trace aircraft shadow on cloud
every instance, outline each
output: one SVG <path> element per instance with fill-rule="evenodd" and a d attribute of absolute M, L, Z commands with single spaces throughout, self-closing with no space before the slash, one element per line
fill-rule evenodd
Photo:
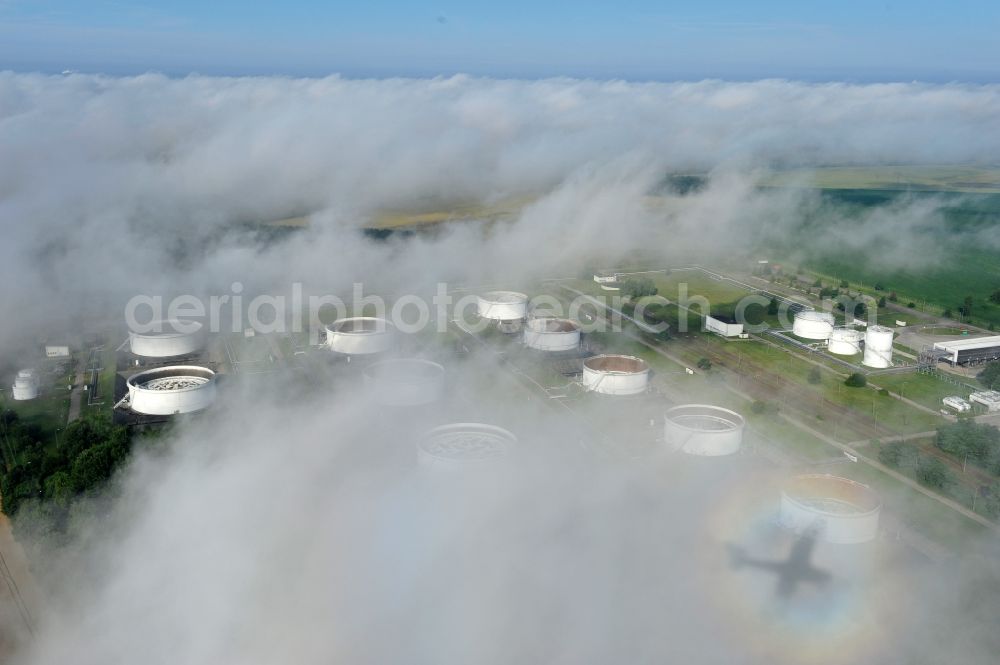
<path fill-rule="evenodd" d="M 790 598 L 801 584 L 812 584 L 818 586 L 824 586 L 831 581 L 832 575 L 828 572 L 816 567 L 810 562 L 818 535 L 818 529 L 807 529 L 794 543 L 787 558 L 783 560 L 768 560 L 756 558 L 748 555 L 743 548 L 731 544 L 727 546 L 730 554 L 731 566 L 735 569 L 746 568 L 754 568 L 771 572 L 778 576 L 775 594 L 780 599 Z"/>

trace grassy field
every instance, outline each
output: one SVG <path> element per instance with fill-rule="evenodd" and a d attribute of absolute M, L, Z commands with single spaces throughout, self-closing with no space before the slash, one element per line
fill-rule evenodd
<path fill-rule="evenodd" d="M 868 189 L 913 191 L 920 190 L 947 192 L 1000 193 L 1000 168 L 957 166 L 899 166 L 845 167 L 826 167 L 780 171 L 770 174 L 764 181 L 765 186 L 785 187 L 792 186 L 825 189 Z"/>
<path fill-rule="evenodd" d="M 376 230 L 390 230 L 433 225 L 451 221 L 474 220 L 498 220 L 512 217 L 533 201 L 534 197 L 519 197 L 506 199 L 492 203 L 462 202 L 440 203 L 436 205 L 428 203 L 417 205 L 407 209 L 389 209 L 381 211 L 360 225 L 364 228 Z M 267 226 L 287 229 L 304 228 L 310 226 L 310 216 L 303 215 L 265 222 Z"/>
<path fill-rule="evenodd" d="M 942 380 L 933 375 L 914 373 L 884 375 L 873 379 L 873 382 L 931 409 L 938 410 L 942 408 L 942 398 L 952 395 L 958 395 L 967 396 L 967 391 L 960 387 Z"/>
<path fill-rule="evenodd" d="M 860 287 L 867 293 L 878 296 L 895 291 L 901 304 L 912 302 L 920 308 L 936 315 L 950 309 L 953 316 L 958 316 L 958 308 L 967 296 L 973 299 L 972 324 L 1000 326 L 1000 305 L 989 301 L 989 296 L 1000 287 L 1000 243 L 984 242 L 991 238 L 1000 238 L 1000 195 L 957 195 L 906 193 L 909 200 L 933 196 L 942 220 L 940 225 L 915 229 L 908 232 L 922 234 L 922 240 L 940 247 L 941 257 L 923 262 L 915 256 L 913 266 L 907 269 L 886 267 L 879 257 L 879 247 L 873 246 L 870 250 L 834 251 L 839 248 L 817 246 L 809 240 L 816 230 L 812 224 L 827 224 L 825 219 L 804 219 L 798 231 L 782 241 L 786 251 L 801 254 L 803 267 L 834 282 L 845 278 L 854 290 Z M 900 192 L 844 189 L 824 191 L 821 209 L 826 212 L 836 212 L 844 233 L 850 233 L 852 224 L 859 223 L 864 214 L 879 206 L 890 206 L 900 201 Z M 876 292 L 873 287 L 880 284 L 884 290 Z"/>

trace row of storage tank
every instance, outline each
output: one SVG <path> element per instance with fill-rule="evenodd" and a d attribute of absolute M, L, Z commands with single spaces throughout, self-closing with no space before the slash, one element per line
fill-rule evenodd
<path fill-rule="evenodd" d="M 581 339 L 580 325 L 572 320 L 553 317 L 527 318 L 527 295 L 516 292 L 496 291 L 481 295 L 478 300 L 478 312 L 481 318 L 507 326 L 508 331 L 522 326 L 525 346 L 545 352 L 566 352 L 578 349 Z M 128 383 L 133 411 L 147 402 L 156 414 L 194 411 L 214 388 L 210 369 L 179 366 L 142 372 L 130 378 Z M 586 390 L 609 395 L 630 395 L 644 393 L 648 387 L 650 368 L 642 358 L 624 355 L 602 354 L 583 360 L 581 383 Z M 336 321 L 327 327 L 326 345 L 333 351 L 349 356 L 381 354 L 393 347 L 394 328 L 387 320 L 373 317 L 353 317 Z M 807 310 L 795 315 L 793 334 L 805 339 L 825 340 L 831 353 L 853 355 L 861 350 L 862 335 L 859 331 L 847 328 L 835 328 L 832 314 Z M 200 326 L 195 325 L 186 333 L 169 332 L 131 335 L 132 353 L 152 358 L 166 358 L 194 354 L 205 344 Z M 888 367 L 891 363 L 893 330 L 879 326 L 871 326 L 864 335 L 864 364 L 874 367 Z"/>
<path fill-rule="evenodd" d="M 823 537 L 832 542 L 863 542 L 875 537 L 880 503 L 868 487 L 838 477 L 813 475 L 796 477 L 782 492 L 780 521 L 798 531 L 822 526 Z M 127 379 L 129 408 L 139 414 L 168 415 L 198 411 L 210 405 L 215 397 L 215 372 L 196 365 L 175 365 L 142 370 Z M 484 468 L 509 456 L 516 449 L 517 439 L 511 432 L 491 425 L 460 423 L 436 428 L 419 439 L 416 455 L 421 466 L 437 470 Z M 699 457 L 721 457 L 737 453 L 742 445 L 746 419 L 734 411 L 712 405 L 689 404 L 672 407 L 664 413 L 663 448 Z M 414 407 L 438 401 L 445 391 L 446 373 L 443 365 L 424 359 L 384 359 L 366 366 L 363 380 L 372 397 L 388 407 Z M 548 317 L 527 319 L 527 296 L 512 292 L 493 292 L 480 297 L 478 311 L 482 318 L 510 326 L 522 324 L 525 345 L 548 352 L 572 351 L 580 346 L 580 325 L 571 320 Z M 645 360 L 630 356 L 603 354 L 584 359 L 581 382 L 587 390 L 610 395 L 634 395 L 647 391 L 650 369 Z M 379 354 L 392 348 L 392 326 L 382 319 L 358 317 L 336 321 L 327 328 L 327 344 L 331 350 L 350 355 Z M 204 347 L 205 337 L 199 325 L 184 333 L 168 332 L 131 335 L 132 354 L 153 359 L 193 356 Z M 31 382 L 35 378 L 26 371 L 17 379 Z"/>
<path fill-rule="evenodd" d="M 878 325 L 869 325 L 864 332 L 851 327 L 836 327 L 834 317 L 831 313 L 812 310 L 805 310 L 794 314 L 792 334 L 802 339 L 826 342 L 828 352 L 839 355 L 850 356 L 863 352 L 862 364 L 875 368 L 889 368 L 892 364 L 892 358 L 894 331 L 890 328 Z"/>
<path fill-rule="evenodd" d="M 581 327 L 579 323 L 570 319 L 544 316 L 529 318 L 527 309 L 528 299 L 526 294 L 510 291 L 492 291 L 478 297 L 478 313 L 481 318 L 495 322 L 508 331 L 514 331 L 518 322 L 523 322 L 523 341 L 526 346 L 539 351 L 556 353 L 573 351 L 579 348 L 581 341 Z M 633 356 L 609 354 L 601 354 L 583 360 L 581 384 L 589 391 L 610 395 L 632 395 L 644 393 L 648 388 L 650 369 L 646 361 Z"/>

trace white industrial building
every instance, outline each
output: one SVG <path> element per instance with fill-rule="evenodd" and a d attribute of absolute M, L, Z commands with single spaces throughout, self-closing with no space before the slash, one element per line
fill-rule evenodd
<path fill-rule="evenodd" d="M 742 323 L 738 323 L 735 319 L 721 317 L 707 316 L 704 319 L 703 330 L 710 332 L 726 337 L 741 337 L 744 333 L 744 328 Z"/>
<path fill-rule="evenodd" d="M 814 340 L 828 340 L 834 328 L 835 320 L 831 313 L 812 310 L 804 310 L 794 314 L 792 334 L 800 338 Z"/>
<path fill-rule="evenodd" d="M 969 412 L 972 408 L 970 402 L 958 396 L 948 396 L 942 399 L 942 403 L 946 406 L 958 412 Z"/>
<path fill-rule="evenodd" d="M 1000 391 L 993 390 L 974 392 L 970 395 L 969 401 L 984 406 L 988 411 L 993 412 L 1000 411 Z"/>
<path fill-rule="evenodd" d="M 879 325 L 872 325 L 865 331 L 865 344 L 862 362 L 865 366 L 876 368 L 887 368 L 892 366 L 893 345 L 894 329 Z"/>
<path fill-rule="evenodd" d="M 524 332 L 524 342 L 530 348 L 543 351 L 558 352 L 575 350 L 580 346 L 581 334 L 581 325 L 573 320 L 551 317 L 540 317 L 528 320 Z"/>
<path fill-rule="evenodd" d="M 501 462 L 510 455 L 517 442 L 516 436 L 507 430 L 496 426 L 478 423 L 455 423 L 434 428 L 422 436 L 417 443 L 417 457 L 419 466 L 429 470 L 451 472 L 460 471 L 464 472 L 495 468 Z"/>
<path fill-rule="evenodd" d="M 364 370 L 364 381 L 374 401 L 389 406 L 417 406 L 431 403 L 440 399 L 444 391 L 445 379 L 445 371 L 442 365 L 428 360 L 414 358 L 410 359 L 392 359 L 375 362 Z"/>
<path fill-rule="evenodd" d="M 606 271 L 600 271 L 594 274 L 593 279 L 599 284 L 615 284 L 619 282 L 624 275 L 618 272 L 608 270 Z"/>
<path fill-rule="evenodd" d="M 154 322 L 150 325 L 151 331 L 142 333 L 130 331 L 129 336 L 131 352 L 137 356 L 156 359 L 163 358 L 175 358 L 197 354 L 206 344 L 206 334 L 201 323 L 190 321 L 163 320 Z"/>
<path fill-rule="evenodd" d="M 586 359 L 583 364 L 582 383 L 587 390 L 608 395 L 634 395 L 647 391 L 650 371 L 647 362 L 635 356 L 603 354 Z"/>
<path fill-rule="evenodd" d="M 70 356 L 69 345 L 45 345 L 45 353 L 47 358 L 65 358 Z"/>
<path fill-rule="evenodd" d="M 794 477 L 787 481 L 782 489 L 779 520 L 782 525 L 799 533 L 815 529 L 819 538 L 829 543 L 854 544 L 869 542 L 877 536 L 882 502 L 877 493 L 867 486 L 846 478 L 820 474 L 808 474 Z"/>
<path fill-rule="evenodd" d="M 668 446 L 691 455 L 706 456 L 725 456 L 738 452 L 742 443 L 745 420 L 739 413 L 717 406 L 698 404 L 689 404 L 673 407 L 665 413 L 665 441 Z"/>
<path fill-rule="evenodd" d="M 169 366 L 142 371 L 127 379 L 128 394 L 117 406 L 126 406 L 133 412 L 138 414 L 162 416 L 195 412 L 207 407 L 215 400 L 215 372 L 207 368 L 196 366 Z"/>
<path fill-rule="evenodd" d="M 933 343 L 933 349 L 947 353 L 941 359 L 953 365 L 960 365 L 977 364 L 996 360 L 1000 360 L 1000 335 L 974 338 L 967 338 Z"/>
<path fill-rule="evenodd" d="M 385 352 L 393 346 L 395 328 L 389 321 L 376 317 L 353 317 L 336 320 L 326 328 L 326 344 L 334 352 L 348 356 L 357 355 L 370 355 Z"/>
<path fill-rule="evenodd" d="M 38 381 L 33 370 L 27 369 L 23 369 L 18 372 L 12 387 L 12 398 L 17 401 L 22 401 L 34 399 L 39 396 L 39 390 Z"/>

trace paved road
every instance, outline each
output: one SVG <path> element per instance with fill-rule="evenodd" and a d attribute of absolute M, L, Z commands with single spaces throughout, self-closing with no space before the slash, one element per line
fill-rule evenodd
<path fill-rule="evenodd" d="M 74 380 L 73 388 L 70 397 L 70 405 L 67 418 L 67 423 L 71 423 L 78 419 L 80 415 L 85 383 L 87 360 L 81 359 L 78 365 Z"/>

